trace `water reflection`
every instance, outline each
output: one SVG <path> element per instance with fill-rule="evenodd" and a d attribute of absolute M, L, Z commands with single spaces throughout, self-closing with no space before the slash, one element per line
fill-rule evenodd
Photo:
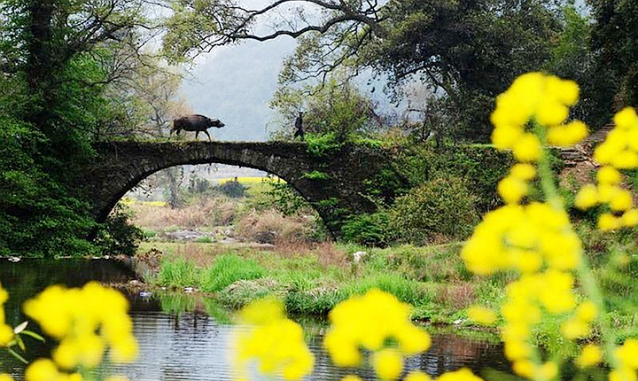
<path fill-rule="evenodd" d="M 167 294 L 159 298 L 155 295 L 149 296 L 129 295 L 132 306 L 131 314 L 134 322 L 134 332 L 140 344 L 140 359 L 136 364 L 124 366 L 106 366 L 104 370 L 125 374 L 132 380 L 138 381 L 175 380 L 190 380 L 195 381 L 232 379 L 228 359 L 230 351 L 229 339 L 233 329 L 242 329 L 228 325 L 228 316 L 214 301 L 206 300 L 198 301 L 179 294 Z M 14 325 L 24 320 L 19 308 L 22 301 L 33 296 L 50 284 L 61 283 L 70 286 L 79 286 L 92 279 L 110 282 L 125 282 L 134 277 L 134 273 L 124 263 L 102 260 L 89 261 L 81 260 L 47 261 L 29 260 L 14 264 L 1 259 L 0 266 L 0 279 L 11 295 L 7 308 L 8 321 Z M 503 357 L 501 345 L 485 339 L 463 337 L 449 333 L 434 334 L 432 348 L 425 354 L 409 358 L 405 370 L 421 369 L 433 376 L 468 365 L 477 373 L 487 367 L 505 371 L 510 369 Z M 321 347 L 323 327 L 314 323 L 309 330 L 318 333 L 310 339 L 309 345 L 316 357 L 315 373 L 308 380 L 337 380 L 349 373 L 355 373 L 369 380 L 374 379 L 371 369 L 351 371 L 334 368 L 327 354 Z M 0 357 L 1 370 L 12 372 L 22 381 L 22 366 L 2 351 Z M 29 359 L 48 355 L 49 349 L 41 345 L 32 345 L 28 354 Z"/>

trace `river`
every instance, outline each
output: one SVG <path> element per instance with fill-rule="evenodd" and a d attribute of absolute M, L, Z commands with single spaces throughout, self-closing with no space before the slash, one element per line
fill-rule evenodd
<path fill-rule="evenodd" d="M 197 302 L 191 298 L 178 295 L 147 295 L 129 291 L 127 296 L 131 302 L 131 314 L 134 324 L 134 332 L 140 344 L 140 358 L 135 364 L 123 366 L 106 365 L 104 372 L 125 374 L 133 381 L 184 380 L 195 381 L 232 379 L 229 363 L 229 338 L 233 330 L 243 328 L 231 325 L 226 317 L 228 314 L 211 300 Z M 48 260 L 25 259 L 15 264 L 0 258 L 0 281 L 10 293 L 10 299 L 5 305 L 8 323 L 14 326 L 27 319 L 20 312 L 20 304 L 51 284 L 64 284 L 70 287 L 80 286 L 90 280 L 115 283 L 125 283 L 135 278 L 135 272 L 125 263 L 112 260 L 86 260 L 82 259 Z M 509 365 L 502 355 L 502 345 L 492 335 L 475 332 L 461 335 L 425 327 L 431 332 L 433 344 L 427 353 L 409 358 L 406 363 L 406 370 L 420 369 L 433 376 L 466 366 L 481 374 L 490 369 L 509 372 Z M 349 372 L 334 367 L 321 346 L 322 335 L 326 327 L 325 323 L 304 317 L 301 324 L 314 335 L 309 338 L 309 345 L 316 357 L 315 372 L 307 380 L 338 380 Z M 23 366 L 6 352 L 0 350 L 0 370 L 14 374 L 17 380 L 22 380 Z M 50 346 L 30 340 L 26 357 L 31 360 L 49 354 Z M 367 380 L 375 379 L 370 369 L 363 369 L 355 372 Z M 37 331 L 38 327 L 28 327 Z"/>

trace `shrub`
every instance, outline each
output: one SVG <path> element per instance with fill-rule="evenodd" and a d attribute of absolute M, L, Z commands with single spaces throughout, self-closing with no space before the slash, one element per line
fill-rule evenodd
<path fill-rule="evenodd" d="M 499 181 L 506 176 L 513 162 L 511 153 L 499 151 L 492 147 L 484 145 L 478 145 L 456 146 L 437 151 L 426 145 L 408 147 L 399 153 L 397 166 L 408 179 L 414 184 L 422 184 L 435 179 L 447 179 L 453 177 L 465 179 L 468 187 L 476 197 L 476 207 L 481 214 L 500 206 L 502 203 L 496 189 Z"/>
<path fill-rule="evenodd" d="M 340 150 L 343 145 L 343 143 L 338 140 L 336 133 L 328 133 L 319 135 L 308 134 L 306 140 L 308 147 L 308 152 L 317 157 L 326 157 L 332 155 L 339 150 Z"/>
<path fill-rule="evenodd" d="M 224 195 L 228 197 L 235 198 L 240 198 L 245 196 L 246 191 L 246 187 L 236 180 L 231 180 L 233 181 L 228 181 L 221 184 L 215 188 Z"/>
<path fill-rule="evenodd" d="M 137 249 L 138 243 L 146 238 L 145 232 L 133 225 L 129 221 L 130 213 L 118 204 L 108 217 L 106 222 L 98 232 L 95 242 L 103 254 L 115 255 L 120 254 L 131 256 L 135 255 Z"/>
<path fill-rule="evenodd" d="M 386 246 L 389 241 L 387 228 L 389 220 L 389 216 L 386 212 L 382 211 L 371 214 L 363 214 L 352 217 L 343 224 L 342 231 L 344 240 L 368 246 Z"/>
<path fill-rule="evenodd" d="M 475 208 L 475 197 L 469 191 L 463 181 L 457 178 L 444 179 L 440 178 L 429 182 L 410 191 L 410 193 L 397 199 L 390 212 L 389 226 L 391 231 L 395 233 L 399 241 L 408 243 L 421 244 L 431 243 L 439 235 L 454 239 L 462 239 L 468 237 L 473 227 L 478 221 L 478 215 Z"/>

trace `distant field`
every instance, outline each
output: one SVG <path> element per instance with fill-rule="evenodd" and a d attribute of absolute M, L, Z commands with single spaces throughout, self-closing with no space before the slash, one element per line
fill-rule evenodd
<path fill-rule="evenodd" d="M 156 207 L 163 207 L 167 205 L 168 204 L 164 201 L 140 201 L 130 197 L 124 197 L 118 202 L 126 206 L 130 206 L 135 204 L 140 205 Z"/>
<path fill-rule="evenodd" d="M 221 184 L 231 181 L 237 181 L 242 184 L 245 185 L 255 184 L 265 182 L 276 182 L 278 181 L 285 182 L 284 180 L 275 176 L 271 177 L 231 177 L 214 180 Z"/>

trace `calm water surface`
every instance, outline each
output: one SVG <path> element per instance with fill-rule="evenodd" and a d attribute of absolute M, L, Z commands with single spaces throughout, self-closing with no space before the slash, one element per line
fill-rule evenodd
<path fill-rule="evenodd" d="M 136 364 L 110 368 L 106 371 L 126 374 L 132 381 L 181 380 L 197 381 L 210 380 L 230 380 L 231 376 L 228 359 L 230 351 L 229 338 L 233 329 L 241 329 L 228 323 L 224 312 L 212 301 L 197 302 L 183 296 L 155 295 L 147 297 L 134 294 L 128 296 L 131 301 L 131 313 L 134 323 L 134 332 L 140 344 L 140 358 Z M 0 258 L 0 280 L 10 293 L 10 299 L 5 306 L 8 322 L 14 326 L 27 319 L 20 312 L 20 304 L 51 284 L 64 284 L 70 287 L 80 286 L 90 280 L 121 283 L 135 278 L 135 273 L 125 263 L 109 260 L 88 260 L 70 259 L 57 261 L 47 260 L 23 260 L 16 264 Z M 502 356 L 502 346 L 491 337 L 473 338 L 446 333 L 433 334 L 433 345 L 426 354 L 409 358 L 406 365 L 407 370 L 420 369 L 434 376 L 466 366 L 479 373 L 487 368 L 508 371 L 510 366 Z M 313 333 L 309 344 L 316 357 L 315 373 L 308 380 L 338 380 L 348 373 L 332 366 L 327 354 L 320 346 L 325 325 L 315 322 L 302 323 L 307 330 Z M 22 365 L 0 350 L 0 369 L 12 373 L 21 381 L 23 370 Z M 30 340 L 27 359 L 49 355 L 49 347 Z M 354 372 L 369 380 L 374 380 L 371 370 L 364 369 Z"/>

